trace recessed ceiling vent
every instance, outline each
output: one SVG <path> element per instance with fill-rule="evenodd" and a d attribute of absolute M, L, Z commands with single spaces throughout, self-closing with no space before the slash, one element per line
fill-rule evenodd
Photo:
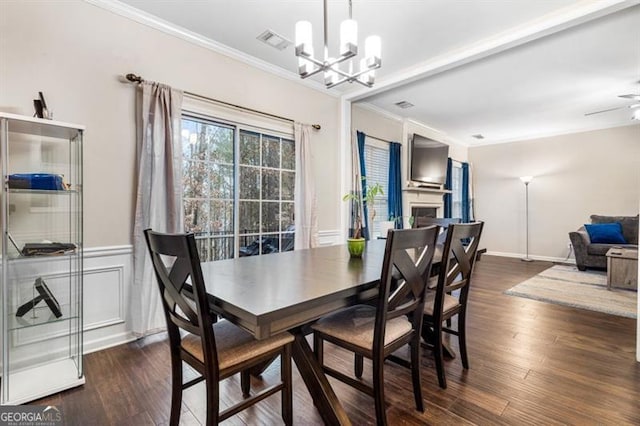
<path fill-rule="evenodd" d="M 272 47 L 273 47 L 279 50 L 283 50 L 293 43 L 284 37 L 278 34 L 273 31 L 268 29 L 259 35 L 257 39 Z"/>
<path fill-rule="evenodd" d="M 414 106 L 415 105 L 407 101 L 399 101 L 401 102 L 396 102 L 395 105 L 402 109 L 406 109 Z"/>
<path fill-rule="evenodd" d="M 484 136 L 481 134 L 476 134 L 472 135 L 472 137 L 477 139 L 480 140 L 484 139 Z"/>

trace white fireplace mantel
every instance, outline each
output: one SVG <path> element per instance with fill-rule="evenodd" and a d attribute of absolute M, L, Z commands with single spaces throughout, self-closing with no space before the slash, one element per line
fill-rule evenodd
<path fill-rule="evenodd" d="M 450 190 L 434 188 L 416 187 L 407 187 L 402 190 L 408 192 L 426 193 L 439 194 L 445 194 L 452 193 L 452 191 Z"/>

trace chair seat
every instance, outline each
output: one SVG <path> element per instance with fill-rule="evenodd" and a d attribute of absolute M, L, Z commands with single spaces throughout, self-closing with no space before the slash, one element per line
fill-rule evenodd
<path fill-rule="evenodd" d="M 433 310 L 435 301 L 436 293 L 435 291 L 428 291 L 425 297 L 424 315 L 433 316 Z M 453 309 L 460 305 L 459 301 L 457 298 L 447 294 L 445 294 L 444 297 L 443 308 L 443 312 L 445 313 L 452 309 Z"/>
<path fill-rule="evenodd" d="M 250 360 L 277 349 L 293 341 L 294 337 L 289 333 L 282 333 L 263 340 L 256 340 L 251 334 L 237 326 L 226 320 L 221 320 L 213 325 L 214 332 L 219 361 L 219 366 L 220 372 L 246 361 Z M 182 339 L 182 348 L 200 361 L 204 363 L 204 358 L 202 345 L 199 337 L 192 334 L 187 334 Z"/>
<path fill-rule="evenodd" d="M 324 317 L 312 325 L 312 329 L 323 334 L 328 335 L 343 341 L 348 342 L 361 348 L 368 351 L 372 351 L 375 325 L 376 308 L 368 305 L 355 305 Z M 384 344 L 385 346 L 398 339 L 406 335 L 412 331 L 412 324 L 404 317 L 398 317 L 386 322 L 385 340 Z"/>

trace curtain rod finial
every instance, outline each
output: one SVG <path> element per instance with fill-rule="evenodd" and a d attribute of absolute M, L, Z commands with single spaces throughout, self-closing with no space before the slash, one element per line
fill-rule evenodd
<path fill-rule="evenodd" d="M 143 83 L 143 79 L 139 76 L 136 75 L 132 73 L 128 73 L 127 75 L 126 73 L 126 79 L 131 82 Z"/>
<path fill-rule="evenodd" d="M 312 128 L 316 130 L 320 130 L 321 129 L 321 125 L 317 124 L 314 124 L 313 123 Z"/>

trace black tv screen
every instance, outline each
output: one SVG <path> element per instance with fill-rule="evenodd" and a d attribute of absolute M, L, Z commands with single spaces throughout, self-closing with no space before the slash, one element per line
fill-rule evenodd
<path fill-rule="evenodd" d="M 415 134 L 414 134 L 411 141 L 411 156 L 410 179 L 415 182 L 436 185 L 445 185 L 446 174 L 449 146 L 443 143 Z"/>

